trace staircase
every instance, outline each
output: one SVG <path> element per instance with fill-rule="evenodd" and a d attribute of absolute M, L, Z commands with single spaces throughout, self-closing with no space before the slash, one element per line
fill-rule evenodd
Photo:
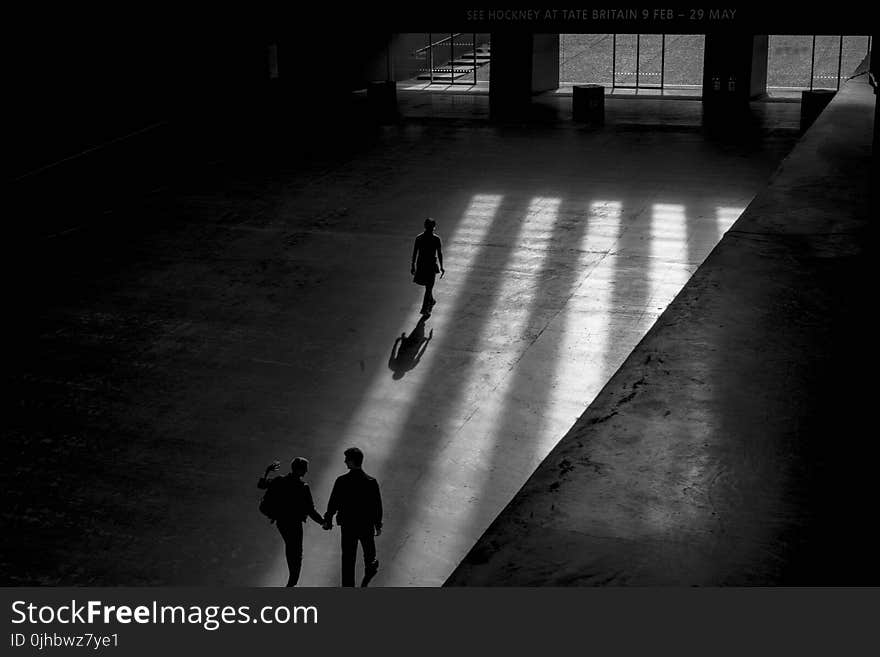
<path fill-rule="evenodd" d="M 461 83 L 473 83 L 475 71 L 490 63 L 491 57 L 490 42 L 463 38 L 471 35 L 456 34 L 435 43 L 414 53 L 414 57 L 418 57 L 425 61 L 424 71 L 415 78 L 421 81 L 450 84 Z M 456 46 L 466 46 L 470 48 L 460 53 L 456 53 Z M 450 47 L 449 42 L 450 38 L 462 39 Z M 450 59 L 450 54 L 455 54 L 454 58 Z M 446 58 L 440 57 L 441 52 Z M 483 37 L 488 35 L 477 35 Z"/>

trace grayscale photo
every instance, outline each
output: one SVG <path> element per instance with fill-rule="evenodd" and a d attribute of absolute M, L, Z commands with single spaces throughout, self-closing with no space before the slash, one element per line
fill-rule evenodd
<path fill-rule="evenodd" d="M 22 7 L 11 11 L 8 114 L 4 371 L 2 583 L 4 587 L 193 587 L 300 588 L 875 587 L 880 583 L 871 531 L 877 507 L 870 305 L 877 187 L 877 21 L 863 12 L 734 6 L 520 7 L 505 5 L 339 7 L 318 4 L 166 11 L 157 7 Z"/>

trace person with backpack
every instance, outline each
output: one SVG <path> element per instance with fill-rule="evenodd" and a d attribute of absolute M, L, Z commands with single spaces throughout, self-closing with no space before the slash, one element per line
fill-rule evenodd
<path fill-rule="evenodd" d="M 269 518 L 271 523 L 275 523 L 285 543 L 285 550 L 289 571 L 288 588 L 297 584 L 301 570 L 302 560 L 303 526 L 308 516 L 323 526 L 325 520 L 316 510 L 309 486 L 302 480 L 308 470 L 308 462 L 305 458 L 297 457 L 292 460 L 289 474 L 278 477 L 270 478 L 270 473 L 280 469 L 280 461 L 275 461 L 267 467 L 265 472 L 258 482 L 258 488 L 266 490 L 259 507 L 261 512 Z"/>

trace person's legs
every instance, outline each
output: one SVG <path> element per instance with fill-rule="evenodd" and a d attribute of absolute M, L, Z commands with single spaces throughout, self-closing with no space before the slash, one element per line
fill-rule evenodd
<path fill-rule="evenodd" d="M 285 551 L 289 572 L 288 587 L 296 586 L 301 571 L 303 531 L 302 523 L 297 521 L 293 521 L 288 523 L 279 523 L 279 530 L 285 543 Z"/>
<path fill-rule="evenodd" d="M 432 293 L 432 291 L 434 284 L 433 276 L 425 285 L 425 289 L 421 311 L 423 313 L 430 315 L 431 309 L 435 302 Z"/>
<path fill-rule="evenodd" d="M 372 526 L 362 530 L 360 536 L 360 541 L 363 551 L 365 567 L 364 576 L 361 586 L 366 586 L 378 570 L 378 562 L 376 555 L 374 532 Z"/>
<path fill-rule="evenodd" d="M 376 559 L 376 552 L 373 528 L 364 529 L 361 535 L 360 540 L 363 552 L 365 567 L 369 568 L 373 564 Z"/>
<path fill-rule="evenodd" d="M 353 587 L 356 555 L 358 540 L 358 533 L 356 529 L 351 527 L 341 526 L 342 572 L 342 587 Z"/>

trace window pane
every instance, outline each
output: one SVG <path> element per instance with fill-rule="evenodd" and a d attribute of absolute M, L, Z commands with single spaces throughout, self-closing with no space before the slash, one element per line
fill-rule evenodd
<path fill-rule="evenodd" d="M 609 34 L 560 34 L 560 83 L 593 83 L 610 84 L 612 80 L 612 42 L 613 36 Z"/>
<path fill-rule="evenodd" d="M 836 89 L 837 85 L 840 42 L 840 36 L 827 36 L 817 35 L 815 39 L 815 55 L 812 86 L 818 89 Z"/>
<path fill-rule="evenodd" d="M 476 50 L 477 58 L 477 81 L 489 81 L 491 65 L 490 61 L 491 55 L 491 33 L 477 33 L 476 38 L 476 42 L 477 46 Z"/>
<path fill-rule="evenodd" d="M 705 39 L 704 35 L 666 35 L 665 76 L 665 86 L 702 87 L 704 51 Z"/>
<path fill-rule="evenodd" d="M 395 71 L 402 71 L 404 76 L 408 78 L 415 77 L 421 80 L 428 79 L 430 71 L 429 62 L 430 52 L 430 47 L 429 34 L 425 33 L 402 34 L 401 37 L 407 39 L 411 44 L 411 54 L 407 61 L 403 62 L 396 62 L 395 67 Z"/>
<path fill-rule="evenodd" d="M 636 86 L 636 34 L 618 34 L 616 36 L 615 85 L 620 86 Z"/>
<path fill-rule="evenodd" d="M 869 37 L 865 36 L 845 36 L 843 42 L 843 51 L 841 72 L 842 78 L 842 82 L 852 75 L 856 69 L 868 53 L 868 47 Z"/>
<path fill-rule="evenodd" d="M 662 44 L 662 35 L 639 35 L 639 86 L 650 87 L 661 87 Z"/>
<path fill-rule="evenodd" d="M 768 71 L 768 87 L 810 88 L 810 69 L 812 46 L 812 36 L 770 35 L 769 40 Z"/>
<path fill-rule="evenodd" d="M 438 82 L 451 83 L 466 72 L 464 67 L 455 65 L 455 59 L 463 48 L 461 37 L 455 37 L 451 34 L 439 34 L 431 34 L 434 39 L 434 44 L 432 48 L 433 76 L 434 81 Z"/>

